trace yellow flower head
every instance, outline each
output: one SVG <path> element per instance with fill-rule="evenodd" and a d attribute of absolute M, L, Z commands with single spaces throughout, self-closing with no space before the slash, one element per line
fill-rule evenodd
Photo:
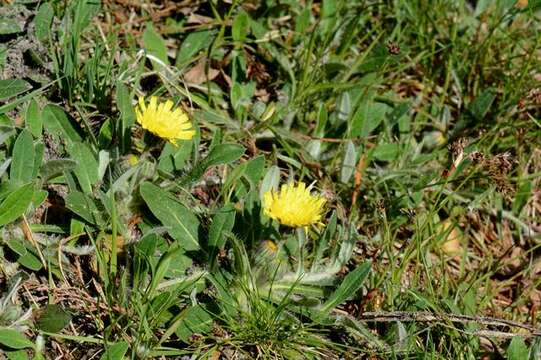
<path fill-rule="evenodd" d="M 147 107 L 144 98 L 140 97 L 138 105 L 135 109 L 137 121 L 143 128 L 175 145 L 177 140 L 190 140 L 195 134 L 192 124 L 187 114 L 179 107 L 173 109 L 173 102 L 169 100 L 163 103 L 158 103 L 157 97 L 152 96 Z"/>
<path fill-rule="evenodd" d="M 269 191 L 264 194 L 264 211 L 267 216 L 277 220 L 284 225 L 294 227 L 301 227 L 320 222 L 326 200 L 322 197 L 317 195 L 311 195 L 309 186 L 308 189 L 303 182 L 299 182 L 297 186 L 292 183 L 286 185 L 282 185 L 279 192 Z"/>

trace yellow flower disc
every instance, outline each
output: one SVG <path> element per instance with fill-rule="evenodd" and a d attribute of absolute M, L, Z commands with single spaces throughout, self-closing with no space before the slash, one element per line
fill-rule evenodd
<path fill-rule="evenodd" d="M 322 197 L 317 195 L 312 195 L 304 183 L 300 182 L 296 187 L 293 183 L 282 185 L 279 192 L 269 191 L 264 194 L 263 204 L 265 214 L 273 219 L 278 220 L 281 224 L 292 227 L 301 227 L 320 222 L 326 200 Z"/>
<path fill-rule="evenodd" d="M 135 109 L 137 121 L 143 128 L 175 145 L 177 140 L 190 140 L 195 135 L 195 131 L 187 114 L 179 107 L 173 109 L 173 102 L 169 100 L 163 103 L 158 103 L 158 99 L 152 96 L 148 105 L 145 102 L 144 98 L 140 97 L 138 105 Z"/>

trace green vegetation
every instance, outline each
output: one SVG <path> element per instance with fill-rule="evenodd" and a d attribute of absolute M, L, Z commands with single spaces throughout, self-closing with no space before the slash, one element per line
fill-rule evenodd
<path fill-rule="evenodd" d="M 2 0 L 0 16 L 0 351 L 9 359 L 148 359 L 152 358 L 253 359 L 405 359 L 409 358 L 470 359 L 486 358 L 535 359 L 541 357 L 541 330 L 536 330 L 541 302 L 541 35 L 541 1 L 391 0 L 249 1 Z M 264 211 L 263 194 L 293 180 L 313 185 L 312 192 L 327 199 L 321 223 L 293 229 L 269 218 Z M 175 146 L 139 126 L 135 110 L 139 97 L 169 100 L 187 112 L 197 134 Z"/>

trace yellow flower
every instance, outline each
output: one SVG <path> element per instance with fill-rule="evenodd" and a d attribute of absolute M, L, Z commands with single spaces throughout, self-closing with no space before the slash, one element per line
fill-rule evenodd
<path fill-rule="evenodd" d="M 296 186 L 292 183 L 286 185 L 282 185 L 279 192 L 269 191 L 264 194 L 263 202 L 265 215 L 277 220 L 284 225 L 294 227 L 301 227 L 320 222 L 326 200 L 322 197 L 317 195 L 311 195 L 309 186 L 308 189 L 302 181 Z"/>
<path fill-rule="evenodd" d="M 188 115 L 182 109 L 178 107 L 173 110 L 173 102 L 169 100 L 163 103 L 158 103 L 157 97 L 152 96 L 147 107 L 143 97 L 139 98 L 138 106 L 135 109 L 137 121 L 143 128 L 175 145 L 177 140 L 190 140 L 196 134 Z"/>

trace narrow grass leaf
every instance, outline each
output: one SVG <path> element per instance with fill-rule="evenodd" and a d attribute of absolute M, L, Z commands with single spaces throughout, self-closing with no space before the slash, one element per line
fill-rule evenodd
<path fill-rule="evenodd" d="M 83 31 L 90 23 L 93 17 L 99 12 L 101 5 L 99 0 L 80 0 L 72 3 L 72 10 L 74 19 L 73 22 L 73 28 L 72 35 L 76 37 L 80 37 Z"/>
<path fill-rule="evenodd" d="M 512 207 L 513 213 L 519 214 L 522 209 L 526 204 L 532 193 L 532 185 L 531 181 L 527 180 L 524 180 L 520 185 L 516 194 Z"/>

